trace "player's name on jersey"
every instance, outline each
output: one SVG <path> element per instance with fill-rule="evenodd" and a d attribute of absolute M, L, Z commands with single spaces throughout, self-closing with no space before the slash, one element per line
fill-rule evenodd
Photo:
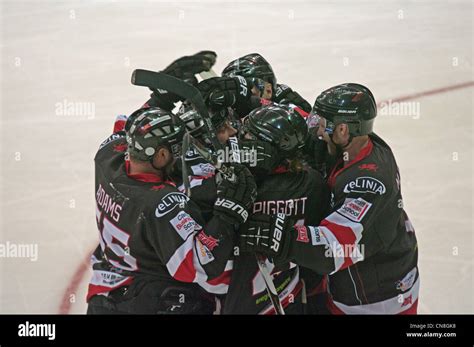
<path fill-rule="evenodd" d="M 110 216 L 114 221 L 118 222 L 122 208 L 122 205 L 113 200 L 113 198 L 107 194 L 103 187 L 100 184 L 96 193 L 96 200 L 98 205 L 102 210 L 106 214 Z"/>
<path fill-rule="evenodd" d="M 305 204 L 308 197 L 301 197 L 301 198 L 285 200 L 274 200 L 260 201 L 256 201 L 253 206 L 253 213 L 259 213 L 270 214 L 283 213 L 288 216 L 294 216 L 301 215 L 305 213 Z"/>
<path fill-rule="evenodd" d="M 38 261 L 38 244 L 23 244 L 13 243 L 8 241 L 4 243 L 0 243 L 0 258 L 28 258 L 32 261 Z"/>

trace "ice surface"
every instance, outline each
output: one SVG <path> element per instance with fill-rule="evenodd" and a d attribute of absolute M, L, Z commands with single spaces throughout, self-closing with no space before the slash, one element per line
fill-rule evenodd
<path fill-rule="evenodd" d="M 134 68 L 161 69 L 177 57 L 204 49 L 218 52 L 217 72 L 228 62 L 243 54 L 259 52 L 271 62 L 280 82 L 290 85 L 312 103 L 319 92 L 340 82 L 357 82 L 368 85 L 380 101 L 473 80 L 472 69 L 472 1 L 307 1 L 229 2 L 205 1 L 184 2 L 152 1 L 1 1 L 1 190 L 1 224 L 0 241 L 39 245 L 39 260 L 0 258 L 0 313 L 57 313 L 63 304 L 63 312 L 84 313 L 86 307 L 84 299 L 90 272 L 81 273 L 80 267 L 98 241 L 94 218 L 93 157 L 98 145 L 110 133 L 115 114 L 130 113 L 147 99 L 148 90 L 130 85 L 130 75 Z M 376 122 L 376 130 L 393 148 L 400 168 L 406 209 L 415 226 L 419 242 L 421 280 L 420 313 L 473 313 L 473 183 L 472 90 L 471 86 L 411 100 L 420 111 L 418 115 L 380 115 Z M 77 106 L 91 107 L 89 115 L 78 109 L 70 116 L 60 108 L 69 102 Z"/>

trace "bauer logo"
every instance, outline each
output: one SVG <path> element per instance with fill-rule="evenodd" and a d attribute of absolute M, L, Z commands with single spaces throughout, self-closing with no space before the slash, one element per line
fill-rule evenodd
<path fill-rule="evenodd" d="M 386 186 L 380 181 L 372 177 L 364 176 L 366 177 L 360 177 L 355 180 L 350 182 L 345 185 L 343 192 L 347 194 L 352 192 L 361 193 L 368 193 L 366 192 L 383 195 L 386 191 Z"/>
<path fill-rule="evenodd" d="M 158 206 L 155 211 L 155 215 L 159 218 L 162 217 L 180 205 L 184 207 L 184 206 L 187 202 L 189 199 L 186 195 L 181 193 L 175 192 L 166 195 L 161 199 L 161 203 L 158 204 Z"/>

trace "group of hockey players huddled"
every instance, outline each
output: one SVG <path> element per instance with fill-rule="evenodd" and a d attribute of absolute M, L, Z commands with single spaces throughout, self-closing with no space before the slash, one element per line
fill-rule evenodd
<path fill-rule="evenodd" d="M 416 314 L 419 294 L 418 251 L 414 229 L 403 207 L 398 167 L 390 147 L 372 131 L 378 106 L 370 90 L 361 84 L 347 83 L 326 89 L 317 96 L 312 106 L 292 88 L 279 82 L 269 62 L 259 54 L 248 54 L 229 63 L 218 77 L 198 78 L 211 72 L 217 56 L 210 50 L 176 60 L 161 72 L 197 88 L 205 104 L 206 112 L 200 111 L 192 101 L 163 88 L 152 88 L 151 99 L 129 116 L 117 116 L 112 135 L 101 144 L 95 158 L 96 219 L 99 232 L 99 244 L 92 257 L 93 274 L 87 294 L 88 314 Z"/>

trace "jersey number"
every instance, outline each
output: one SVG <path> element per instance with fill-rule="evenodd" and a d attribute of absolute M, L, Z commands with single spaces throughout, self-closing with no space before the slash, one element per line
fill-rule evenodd
<path fill-rule="evenodd" d="M 98 222 L 101 248 L 105 255 L 110 254 L 107 250 L 111 251 L 118 261 L 111 259 L 107 257 L 108 262 L 118 268 L 129 271 L 136 271 L 138 268 L 136 259 L 130 255 L 128 243 L 130 236 L 128 233 L 117 227 L 110 221 L 99 211 L 95 211 L 100 216 Z"/>

